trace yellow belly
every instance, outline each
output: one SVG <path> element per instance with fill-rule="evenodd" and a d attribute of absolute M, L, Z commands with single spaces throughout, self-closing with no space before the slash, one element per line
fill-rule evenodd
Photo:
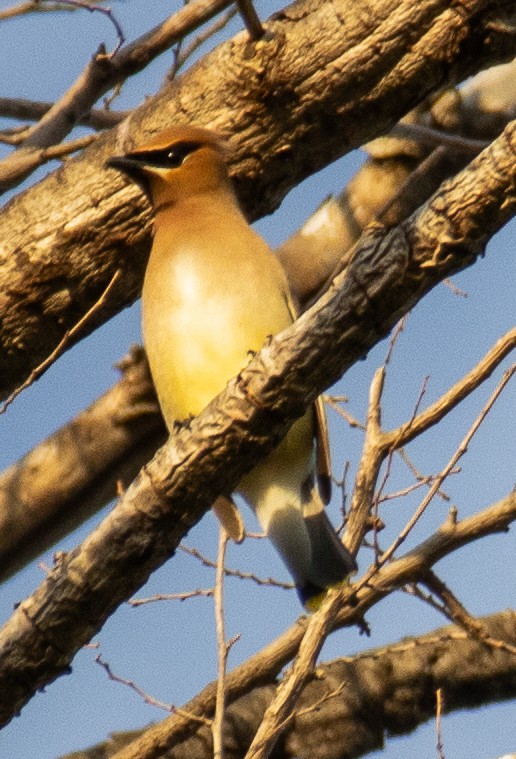
<path fill-rule="evenodd" d="M 250 353 L 259 351 L 268 337 L 278 333 L 292 323 L 292 314 L 287 298 L 287 287 L 282 270 L 265 244 L 252 233 L 239 258 L 226 261 L 214 241 L 210 256 L 199 257 L 190 239 L 174 245 L 173 255 L 161 255 L 154 249 L 147 269 L 143 292 L 143 333 L 150 366 L 164 418 L 171 431 L 174 423 L 199 414 L 206 406 L 250 360 Z M 313 469 L 313 418 L 311 410 L 294 425 L 279 446 L 242 479 L 239 489 L 256 511 L 264 528 L 278 501 L 292 501 L 296 509 L 301 508 L 300 488 Z"/>
<path fill-rule="evenodd" d="M 266 271 L 260 273 L 262 282 L 256 282 L 256 267 L 244 267 L 237 278 L 233 272 L 212 271 L 210 266 L 199 267 L 194 257 L 186 251 L 160 266 L 159 276 L 154 276 L 150 261 L 143 292 L 143 326 L 144 340 L 154 381 L 166 423 L 171 428 L 174 422 L 199 413 L 249 361 L 250 353 L 260 350 L 268 336 L 277 333 L 290 324 L 292 320 L 284 294 Z"/>

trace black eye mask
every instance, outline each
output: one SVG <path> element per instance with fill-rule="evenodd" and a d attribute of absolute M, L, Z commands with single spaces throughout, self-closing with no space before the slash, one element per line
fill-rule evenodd
<path fill-rule="evenodd" d="M 147 165 L 165 168 L 176 168 L 182 165 L 186 157 L 201 146 L 200 142 L 180 142 L 175 144 L 172 148 L 166 148 L 154 150 L 150 150 L 133 154 L 129 154 L 129 156 Z"/>

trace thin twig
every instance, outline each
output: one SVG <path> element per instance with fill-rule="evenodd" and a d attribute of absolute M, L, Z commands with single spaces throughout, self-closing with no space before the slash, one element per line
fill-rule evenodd
<path fill-rule="evenodd" d="M 91 12 L 98 12 L 103 14 L 109 18 L 115 29 L 118 41 L 118 43 L 111 55 L 113 55 L 118 51 L 125 41 L 125 37 L 122 29 L 118 21 L 110 8 L 105 8 L 100 5 L 96 5 L 86 1 L 87 0 L 59 0 L 60 4 L 87 10 Z"/>
<path fill-rule="evenodd" d="M 340 481 L 335 480 L 337 487 L 339 487 L 341 492 L 341 497 L 340 512 L 342 517 L 342 521 L 337 530 L 337 533 L 340 537 L 344 530 L 347 519 L 347 479 L 350 467 L 350 461 L 346 460 L 344 464 L 343 473 Z"/>
<path fill-rule="evenodd" d="M 184 40 L 180 40 L 174 48 L 174 62 L 171 68 L 167 74 L 167 79 L 172 80 L 176 77 L 179 71 L 196 51 L 200 47 L 210 38 L 225 28 L 231 19 L 235 16 L 237 12 L 235 8 L 230 8 L 229 10 L 195 38 L 187 47 L 182 47 Z"/>
<path fill-rule="evenodd" d="M 465 137 L 461 135 L 449 133 L 437 128 L 415 123 L 399 122 L 391 131 L 391 135 L 405 139 L 413 140 L 432 147 L 437 146 L 441 146 L 451 148 L 455 151 L 463 152 L 469 154 L 473 157 L 488 147 L 489 141 Z"/>
<path fill-rule="evenodd" d="M 380 504 L 381 503 L 405 497 L 425 485 L 431 485 L 434 481 L 437 475 L 429 475 L 427 476 L 419 476 L 417 482 L 399 490 L 383 495 L 377 499 Z M 461 469 L 459 468 L 454 468 L 449 474 L 451 475 L 460 473 Z"/>
<path fill-rule="evenodd" d="M 397 549 L 405 540 L 421 517 L 444 480 L 445 480 L 458 461 L 467 451 L 469 444 L 494 404 L 513 375 L 516 371 L 516 365 L 514 365 L 504 372 L 500 381 L 477 418 L 449 461 L 440 474 L 436 477 L 434 482 L 429 491 L 407 524 L 381 558 L 379 562 L 379 566 L 384 565 L 391 557 Z"/>
<path fill-rule="evenodd" d="M 437 576 L 433 570 L 429 570 L 429 572 L 422 578 L 421 582 L 440 598 L 445 608 L 448 618 L 457 625 L 466 631 L 469 636 L 483 643 L 491 648 L 502 649 L 511 654 L 516 656 L 516 646 L 511 645 L 503 641 L 492 638 L 488 631 L 482 623 L 471 615 L 447 585 Z"/>
<path fill-rule="evenodd" d="M 213 597 L 214 593 L 214 589 L 212 588 L 204 589 L 200 588 L 195 590 L 181 593 L 163 594 L 156 594 L 150 597 L 137 599 L 129 599 L 128 604 L 133 607 L 136 607 L 156 602 L 175 600 L 183 601 L 199 597 Z"/>
<path fill-rule="evenodd" d="M 327 405 L 344 419 L 351 428 L 357 428 L 363 430 L 365 429 L 365 425 L 357 420 L 353 417 L 349 413 L 338 404 L 338 397 L 327 395 L 325 394 L 322 396 L 324 401 Z"/>
<path fill-rule="evenodd" d="M 441 729 L 441 718 L 443 707 L 443 696 L 442 689 L 438 688 L 436 692 L 436 735 L 437 741 L 436 746 L 438 759 L 445 759 L 443 749 L 443 745 Z"/>
<path fill-rule="evenodd" d="M 405 328 L 406 323 L 410 314 L 410 312 L 402 317 L 398 322 L 390 338 L 388 350 L 384 362 L 385 367 L 390 363 L 396 344 L 398 340 Z"/>
<path fill-rule="evenodd" d="M 96 312 L 103 307 L 113 288 L 121 275 L 121 271 L 117 270 L 111 279 L 108 285 L 99 299 L 74 326 L 74 327 L 66 332 L 60 342 L 52 352 L 42 363 L 32 370 L 28 378 L 24 381 L 22 385 L 15 389 L 2 405 L 0 408 L 0 414 L 4 413 L 17 396 L 25 389 L 35 382 L 45 371 L 61 354 L 80 331 Z"/>
<path fill-rule="evenodd" d="M 214 759 L 224 759 L 223 734 L 223 726 L 225 710 L 225 684 L 228 649 L 226 642 L 224 619 L 224 573 L 226 552 L 228 537 L 224 528 L 220 526 L 215 588 L 214 595 L 214 606 L 217 646 L 217 682 L 215 712 L 212 726 L 213 752 Z"/>
<path fill-rule="evenodd" d="M 295 586 L 291 583 L 286 583 L 270 578 L 261 578 L 252 573 L 226 568 L 224 568 L 224 575 L 249 580 L 260 586 L 269 586 L 276 587 L 287 590 L 292 590 Z M 189 555 L 199 560 L 204 566 L 216 569 L 217 563 L 209 559 L 198 551 L 197 549 L 188 547 L 180 543 L 179 548 Z"/>
<path fill-rule="evenodd" d="M 423 475 L 418 469 L 408 455 L 404 447 L 402 446 L 397 451 L 397 453 L 418 482 L 424 484 L 430 484 L 434 481 L 435 477 L 434 475 Z M 451 500 L 449 495 L 440 488 L 436 495 L 438 495 L 443 501 L 448 502 Z M 458 474 L 462 470 L 458 467 L 449 473 L 451 474 Z"/>
<path fill-rule="evenodd" d="M 265 33 L 265 31 L 255 10 L 251 0 L 236 0 L 239 12 L 248 32 L 249 36 L 252 41 L 257 41 L 263 37 Z"/>
<path fill-rule="evenodd" d="M 444 285 L 455 295 L 465 299 L 468 298 L 468 292 L 460 288 L 454 284 L 452 280 L 448 279 L 443 279 L 442 284 Z"/>
<path fill-rule="evenodd" d="M 420 586 L 414 583 L 410 583 L 402 588 L 403 592 L 420 600 L 427 604 L 433 609 L 444 616 L 449 620 L 450 618 L 448 611 L 445 606 L 445 605 L 440 602 L 430 593 L 425 592 Z"/>
<path fill-rule="evenodd" d="M 103 660 L 100 654 L 95 657 L 95 661 L 104 669 L 107 674 L 109 679 L 120 684 L 124 685 L 132 690 L 140 696 L 146 703 L 166 711 L 172 714 L 177 714 L 185 718 L 211 727 L 212 721 L 206 718 L 189 712 L 173 705 L 162 702 L 147 693 L 133 681 L 128 679 L 123 678 L 113 673 L 109 664 Z"/>

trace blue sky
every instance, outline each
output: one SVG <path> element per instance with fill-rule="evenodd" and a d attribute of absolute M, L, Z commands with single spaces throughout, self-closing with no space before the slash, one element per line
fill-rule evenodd
<path fill-rule="evenodd" d="M 49 759 L 104 739 L 110 732 L 139 727 L 167 715 L 145 704 L 126 687 L 109 681 L 94 659 L 99 650 L 117 674 L 134 681 L 158 699 L 180 705 L 215 676 L 216 656 L 212 605 L 210 600 L 194 599 L 186 603 L 151 604 L 135 609 L 124 604 L 96 637 L 99 649 L 85 648 L 74 661 L 73 674 L 59 679 L 36 697 L 0 735 L 0 757 Z M 514 301 L 516 224 L 510 224 L 489 245 L 486 257 L 453 281 L 469 295 L 463 299 L 440 285 L 414 310 L 399 341 L 388 373 L 383 420 L 387 428 L 409 419 L 424 379 L 428 374 L 427 404 L 470 369 L 514 322 Z M 118 379 L 113 364 L 140 338 L 139 307 L 137 303 L 69 352 L 32 387 L 23 393 L 0 420 L 0 468 L 7 466 L 90 403 Z M 104 15 L 81 12 L 34 15 L 0 23 L 0 48 L 4 62 L 0 96 L 53 100 L 71 83 L 100 43 L 115 45 L 114 29 Z M 447 481 L 445 488 L 461 517 L 473 513 L 507 494 L 514 484 L 515 414 L 515 386 L 507 388 L 461 462 L 461 473 Z M 487 614 L 515 605 L 515 532 L 470 545 L 436 567 L 472 613 Z M 301 610 L 294 592 L 258 588 L 241 580 L 227 580 L 227 635 L 242 635 L 230 654 L 230 667 L 242 661 L 294 622 Z M 433 629 L 446 623 L 434 610 L 399 592 L 377 606 L 367 617 L 373 633 L 368 641 L 354 629 L 337 632 L 324 646 L 323 661 Z M 446 757 L 493 757 L 516 751 L 515 705 L 504 704 L 445 718 L 442 730 Z M 255 225 L 271 245 L 277 245 L 301 224 L 330 192 L 340 192 L 365 157 L 358 151 L 316 175 L 289 194 L 278 212 Z M 425 473 L 438 471 L 448 460 L 501 376 L 501 370 L 441 424 L 410 446 L 410 456 Z M 139 596 L 212 586 L 213 573 L 181 552 L 154 574 Z M 365 418 L 369 381 L 388 350 L 385 341 L 343 378 L 334 391 L 349 397 L 348 410 L 359 419 Z M 228 565 L 286 580 L 286 572 L 267 541 L 249 541 L 229 548 Z M 145 4 L 129 0 L 112 5 L 129 41 L 165 17 L 178 5 L 160 0 Z M 334 468 L 339 477 L 345 461 L 350 461 L 349 491 L 361 450 L 361 432 L 348 428 L 330 411 Z M 171 60 L 165 55 L 124 89 L 114 108 L 128 108 L 158 89 Z M 435 756 L 434 726 L 432 722 L 412 736 L 391 740 L 380 757 Z M 7 620 L 13 605 L 30 593 L 43 578 L 36 562 L 2 588 L 0 619 Z M 381 514 L 387 526 L 380 540 L 387 547 L 419 502 L 417 494 L 387 504 Z M 184 540 L 214 559 L 217 545 L 217 527 L 210 514 Z M 403 550 L 420 541 L 444 520 L 449 506 L 436 500 Z M 76 545 L 103 517 L 99 514 L 57 546 L 63 551 Z M 389 483 L 390 491 L 411 484 L 405 467 L 396 465 Z M 264 18 L 280 3 L 255 3 Z M 367 566 L 371 554 L 364 548 L 359 557 L 361 571 Z M 338 520 L 337 497 L 330 512 L 334 523 Z M 247 526 L 253 527 L 252 516 L 246 511 Z M 41 559 L 51 565 L 51 550 Z M 0 0 L 0 10 L 13 3 Z M 237 18 L 231 28 L 241 27 Z"/>

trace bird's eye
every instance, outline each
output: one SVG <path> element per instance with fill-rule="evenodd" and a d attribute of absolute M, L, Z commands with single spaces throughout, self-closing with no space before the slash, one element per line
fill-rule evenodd
<path fill-rule="evenodd" d="M 188 156 L 200 147 L 199 143 L 193 142 L 188 142 L 184 142 L 176 143 L 173 148 L 166 150 L 165 161 L 164 160 L 165 165 L 172 168 L 176 168 L 180 167 Z"/>
<path fill-rule="evenodd" d="M 177 168 L 181 166 L 189 155 L 200 147 L 200 144 L 196 142 L 185 142 L 177 142 L 173 147 L 169 147 L 161 149 L 156 149 L 145 151 L 140 151 L 137 155 L 138 160 L 142 160 L 148 165 L 163 168 Z"/>
<path fill-rule="evenodd" d="M 166 165 L 175 168 L 181 166 L 188 154 L 184 151 L 177 150 L 173 150 L 168 152 L 166 156 Z"/>

